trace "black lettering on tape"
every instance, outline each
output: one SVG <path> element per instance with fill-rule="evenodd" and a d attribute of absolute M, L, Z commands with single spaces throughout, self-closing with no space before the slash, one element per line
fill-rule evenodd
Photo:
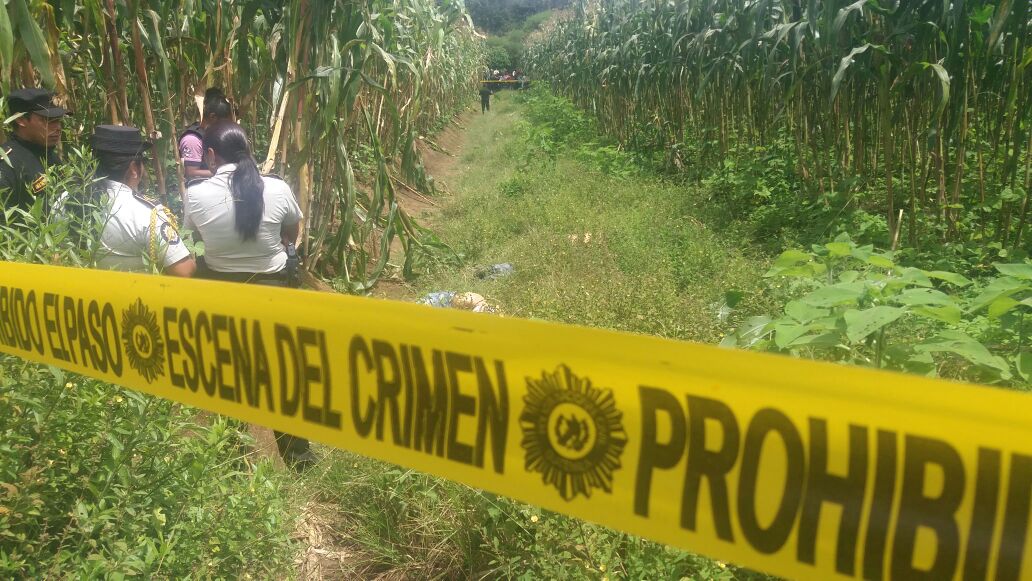
<path fill-rule="evenodd" d="M 448 459 L 470 465 L 473 459 L 473 445 L 458 441 L 459 423 L 461 416 L 473 416 L 476 410 L 476 399 L 460 391 L 459 373 L 470 373 L 473 369 L 470 356 L 448 352 L 446 358 L 448 368 L 450 395 L 449 407 L 450 411 L 448 423 L 447 455 Z"/>
<path fill-rule="evenodd" d="M 63 348 L 63 342 L 61 338 L 59 328 L 58 304 L 59 296 L 53 293 L 44 293 L 44 320 L 49 348 L 52 356 L 56 359 L 67 362 L 69 359 Z M 58 340 L 55 344 L 55 336 Z"/>
<path fill-rule="evenodd" d="M 432 351 L 433 371 L 433 392 L 421 351 L 413 349 L 412 360 L 416 384 L 416 404 L 414 434 L 414 449 L 443 457 L 445 452 L 445 441 L 448 406 L 447 372 L 443 353 L 437 349 Z"/>
<path fill-rule="evenodd" d="M 1030 506 L 1032 490 L 1032 457 L 1020 454 L 1012 454 L 1006 501 L 1004 508 L 1003 536 L 998 552 L 996 581 L 1018 581 L 1021 577 L 1024 553 L 1028 534 Z"/>
<path fill-rule="evenodd" d="M 872 581 L 882 581 L 884 574 L 886 545 L 893 504 L 897 467 L 897 437 L 895 432 L 881 430 L 877 432 L 877 450 L 873 496 L 870 509 L 864 547 L 863 578 Z"/>
<path fill-rule="evenodd" d="M 89 362 L 88 366 L 95 370 L 99 370 L 99 365 L 90 340 L 90 331 L 87 322 L 87 309 L 83 300 L 79 299 L 76 305 L 76 309 L 75 318 L 77 330 L 80 357 L 84 366 Z"/>
<path fill-rule="evenodd" d="M 302 380 L 302 416 L 305 421 L 339 429 L 341 424 L 339 412 L 331 409 L 332 387 L 325 333 L 308 328 L 298 328 L 297 342 Z M 316 405 L 314 394 L 317 388 L 322 390 L 322 407 Z M 314 349 L 317 355 L 313 358 L 309 352 Z"/>
<path fill-rule="evenodd" d="M 202 311 L 197 316 L 195 325 L 196 337 L 196 349 L 198 368 L 198 372 L 201 384 L 208 396 L 214 397 L 216 390 L 216 379 L 217 371 L 214 364 L 206 367 L 205 362 L 205 353 L 206 349 L 204 343 L 213 344 L 214 340 L 211 324 L 206 313 Z M 202 342 L 201 338 L 202 334 L 207 338 Z"/>
<path fill-rule="evenodd" d="M 401 345 L 401 361 L 404 372 L 404 416 L 400 433 L 400 438 L 395 442 L 407 448 L 412 448 L 412 438 L 413 420 L 415 407 L 414 402 L 414 385 L 415 381 L 411 355 L 412 350 L 419 348 Z"/>
<path fill-rule="evenodd" d="M 942 440 L 911 435 L 904 437 L 904 459 L 899 511 L 894 538 L 890 578 L 895 579 L 952 579 L 955 575 L 960 552 L 960 533 L 956 518 L 956 512 L 964 498 L 965 476 L 963 462 L 959 453 L 948 443 Z M 928 570 L 917 569 L 913 564 L 917 532 L 921 527 L 933 530 L 937 539 L 933 563 Z M 942 472 L 943 489 L 936 495 L 925 495 L 930 466 L 937 466 Z"/>
<path fill-rule="evenodd" d="M 177 358 L 181 350 L 178 333 L 174 334 L 173 331 L 178 331 L 178 327 L 175 326 L 178 321 L 177 310 L 173 307 L 165 307 L 162 312 L 162 322 L 163 336 L 165 347 L 166 363 L 169 370 L 169 378 L 172 385 L 178 388 L 185 389 L 186 385 L 186 381 L 184 375 L 177 372 Z"/>
<path fill-rule="evenodd" d="M 70 297 L 65 296 L 62 305 L 63 332 L 62 348 L 65 348 L 65 341 L 68 341 L 66 354 L 70 355 L 70 361 L 74 364 L 78 365 L 78 358 L 72 345 L 78 337 L 77 329 L 75 325 L 76 317 L 75 301 Z"/>
<path fill-rule="evenodd" d="M 712 506 L 712 513 L 718 537 L 729 542 L 733 541 L 727 476 L 734 467 L 739 454 L 740 431 L 732 410 L 723 402 L 709 398 L 688 396 L 688 457 L 682 501 L 681 526 L 688 530 L 696 531 L 699 495 L 703 478 L 707 480 Z M 721 444 L 718 450 L 712 451 L 706 440 L 706 421 L 716 422 L 720 426 Z"/>
<path fill-rule="evenodd" d="M 252 345 L 254 350 L 254 379 L 248 394 L 248 404 L 256 408 L 261 406 L 260 400 L 264 389 L 266 405 L 270 412 L 275 412 L 275 405 L 269 361 L 261 328 L 259 322 L 255 321 L 253 327 Z"/>
<path fill-rule="evenodd" d="M 764 408 L 757 412 L 750 422 L 744 440 L 738 491 L 738 509 L 740 525 L 744 536 L 752 547 L 760 552 L 770 554 L 778 551 L 787 541 L 792 531 L 801 503 L 806 470 L 804 450 L 799 431 L 784 413 L 773 408 Z M 786 480 L 780 503 L 772 523 L 765 528 L 760 525 L 756 511 L 759 469 L 764 442 L 769 434 L 777 434 L 783 442 L 785 449 Z"/>
<path fill-rule="evenodd" d="M 179 314 L 178 326 L 184 357 L 182 362 L 183 366 L 183 376 L 187 386 L 192 392 L 196 393 L 200 387 L 200 362 L 198 358 L 199 349 L 195 345 L 194 322 L 188 310 L 182 310 Z"/>
<path fill-rule="evenodd" d="M 110 359 L 108 351 L 108 346 L 105 344 L 103 322 L 101 315 L 101 308 L 96 300 L 90 302 L 88 309 L 88 313 L 91 342 L 91 350 L 94 360 L 97 364 L 97 369 L 103 373 L 107 373 L 110 363 Z"/>
<path fill-rule="evenodd" d="M 235 385 L 235 401 L 240 402 L 245 398 L 251 407 L 257 407 L 255 394 L 257 386 L 254 381 L 254 357 L 249 336 L 247 319 L 241 319 L 237 325 L 235 320 L 231 319 L 229 326 L 230 351 L 235 372 L 233 376 Z M 257 326 L 257 320 L 253 323 Z"/>
<path fill-rule="evenodd" d="M 489 373 L 482 358 L 475 358 L 474 363 L 478 379 L 479 403 L 475 464 L 483 468 L 488 434 L 490 431 L 493 466 L 496 473 L 503 474 L 509 417 L 509 408 L 508 393 L 503 363 L 499 361 L 494 362 L 496 381 L 492 383 Z M 497 384 L 497 393 L 493 386 Z"/>
<path fill-rule="evenodd" d="M 375 360 L 377 380 L 377 396 L 375 404 L 376 416 L 376 439 L 383 441 L 385 413 L 389 410 L 393 441 L 397 444 L 401 442 L 399 411 L 398 400 L 401 390 L 403 380 L 399 365 L 398 359 L 393 348 L 389 343 L 379 340 L 373 340 L 373 356 Z"/>
<path fill-rule="evenodd" d="M 868 429 L 862 426 L 849 425 L 848 472 L 843 476 L 828 473 L 828 433 L 826 420 L 810 417 L 809 467 L 807 471 L 806 488 L 799 528 L 798 561 L 815 565 L 816 544 L 821 511 L 824 502 L 842 505 L 842 515 L 837 536 L 835 571 L 851 576 L 855 573 L 856 553 L 860 522 L 863 510 L 868 461 Z"/>
<path fill-rule="evenodd" d="M 670 469 L 676 466 L 685 452 L 686 431 L 684 410 L 675 397 L 663 389 L 639 385 L 639 394 L 642 432 L 639 458 L 635 482 L 634 511 L 639 516 L 648 517 L 652 478 L 654 469 Z M 668 442 L 660 442 L 658 436 L 658 415 L 661 413 L 665 414 L 671 424 L 671 433 Z"/>
<path fill-rule="evenodd" d="M 999 495 L 1001 460 L 1001 451 L 987 448 L 979 448 L 975 491 L 974 506 L 964 562 L 963 577 L 964 581 L 986 580 L 990 558 L 993 534 L 995 527 Z"/>
<path fill-rule="evenodd" d="M 29 323 L 32 346 L 40 355 L 44 355 L 43 336 L 43 329 L 40 317 L 39 309 L 37 304 L 35 291 L 30 291 L 26 303 L 26 319 Z M 31 320 L 28 318 L 31 313 Z"/>
<path fill-rule="evenodd" d="M 277 324 L 274 331 L 280 375 L 280 409 L 282 415 L 290 417 L 296 416 L 300 406 L 301 398 L 301 374 L 298 367 L 299 363 L 297 349 L 292 331 L 284 325 Z"/>
<path fill-rule="evenodd" d="M 111 372 L 117 376 L 121 377 L 124 363 L 122 348 L 122 343 L 119 339 L 120 335 L 118 324 L 118 320 L 116 316 L 114 307 L 109 303 L 105 303 L 101 313 L 101 317 L 103 332 L 103 344 L 106 351 Z"/>
<path fill-rule="evenodd" d="M 227 376 L 233 376 L 232 370 L 228 374 L 225 367 L 232 364 L 232 357 L 227 345 L 228 341 L 226 336 L 230 327 L 230 322 L 226 316 L 216 313 L 212 318 L 212 330 L 215 359 L 214 367 L 215 373 L 215 382 L 219 398 L 233 402 L 239 401 L 239 390 L 226 382 Z"/>
<path fill-rule="evenodd" d="M 374 371 L 372 355 L 362 336 L 356 335 L 351 340 L 349 351 L 349 367 L 351 375 L 351 410 L 353 423 L 356 431 L 360 437 L 367 438 L 371 432 L 375 418 L 375 402 L 368 398 L 364 413 L 359 400 L 360 396 L 358 356 L 362 357 L 367 372 Z"/>

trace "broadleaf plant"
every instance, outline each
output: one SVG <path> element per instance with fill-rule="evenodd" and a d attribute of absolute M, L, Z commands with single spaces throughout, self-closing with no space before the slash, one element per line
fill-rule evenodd
<path fill-rule="evenodd" d="M 754 317 L 723 341 L 721 345 L 751 348 L 922 374 L 989 383 L 1027 386 L 1032 376 L 1032 352 L 1024 347 L 1027 331 L 1026 314 L 1032 311 L 1032 263 L 994 264 L 1000 275 L 979 285 L 959 274 L 942 270 L 930 271 L 897 264 L 895 254 L 857 245 L 845 234 L 826 244 L 813 246 L 810 252 L 794 249 L 781 253 L 765 276 L 774 279 L 790 279 L 795 297 L 786 302 L 780 317 Z"/>

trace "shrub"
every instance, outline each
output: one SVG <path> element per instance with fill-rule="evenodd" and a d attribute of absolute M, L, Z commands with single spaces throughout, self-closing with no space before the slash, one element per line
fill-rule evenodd
<path fill-rule="evenodd" d="M 197 412 L 170 402 L 6 356 L 0 363 L 0 417 L 6 418 L 0 431 L 0 578 L 33 578 L 73 574 L 85 577 L 138 575 L 181 578 L 186 576 L 236 578 L 248 573 L 265 578 L 283 572 L 292 549 L 289 537 L 290 520 L 283 479 L 266 461 L 251 465 L 244 456 L 247 441 L 231 420 L 212 416 L 200 422 Z"/>

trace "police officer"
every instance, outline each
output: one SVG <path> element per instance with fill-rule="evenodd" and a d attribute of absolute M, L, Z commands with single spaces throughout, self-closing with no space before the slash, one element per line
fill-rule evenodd
<path fill-rule="evenodd" d="M 185 128 L 179 137 L 178 144 L 181 159 L 184 166 L 184 176 L 187 181 L 210 178 L 213 173 L 203 160 L 203 151 L 202 142 L 204 129 L 214 123 L 221 120 L 232 120 L 233 116 L 232 107 L 222 90 L 217 88 L 209 88 L 205 93 L 201 121 Z"/>
<path fill-rule="evenodd" d="M 61 162 L 55 148 L 61 139 L 62 119 L 67 113 L 66 109 L 53 105 L 51 91 L 37 88 L 14 90 L 8 97 L 8 108 L 10 116 L 19 115 L 13 122 L 13 131 L 10 139 L 0 147 L 0 195 L 6 192 L 5 209 L 16 206 L 27 210 L 32 207 L 36 197 L 46 186 L 45 169 Z"/>
<path fill-rule="evenodd" d="M 96 127 L 91 139 L 92 148 L 98 163 L 98 189 L 106 201 L 107 212 L 101 240 L 98 264 L 101 268 L 148 273 L 154 265 L 166 274 L 184 277 L 191 277 L 196 269 L 196 263 L 179 235 L 173 215 L 167 208 L 145 197 L 141 192 L 146 179 L 146 153 L 153 145 L 144 139 L 139 129 L 126 126 L 102 125 Z"/>
<path fill-rule="evenodd" d="M 198 273 L 199 277 L 226 281 L 286 287 L 292 286 L 288 266 L 288 249 L 298 237 L 302 213 L 289 186 L 276 176 L 261 176 L 245 132 L 239 125 L 230 121 L 220 121 L 205 129 L 203 140 L 206 164 L 215 171 L 213 177 L 188 187 L 185 215 L 186 226 L 205 243 L 205 256 Z M 305 469 L 316 461 L 307 440 L 275 431 L 278 448 L 287 464 L 298 469 Z"/>
<path fill-rule="evenodd" d="M 479 92 L 481 100 L 482 114 L 483 114 L 490 110 L 490 100 L 493 93 L 492 89 L 488 87 L 486 83 L 481 82 L 481 87 Z"/>

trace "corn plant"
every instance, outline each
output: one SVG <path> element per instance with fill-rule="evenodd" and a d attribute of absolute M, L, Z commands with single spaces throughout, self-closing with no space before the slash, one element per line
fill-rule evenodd
<path fill-rule="evenodd" d="M 778 139 L 793 144 L 795 171 L 807 186 L 799 195 L 828 204 L 866 203 L 883 215 L 894 241 L 927 246 L 948 242 L 997 243 L 1002 249 L 1027 246 L 1032 178 L 1032 91 L 1029 86 L 1032 57 L 1032 4 L 1013 0 L 954 2 L 931 0 L 673 0 L 661 3 L 632 0 L 579 0 L 568 17 L 527 51 L 535 75 L 597 116 L 610 134 L 627 144 L 666 149 L 671 166 L 711 167 L 736 151 L 765 146 Z"/>
<path fill-rule="evenodd" d="M 180 130 L 199 116 L 198 98 L 209 85 L 222 87 L 236 107 L 239 121 L 249 129 L 258 161 L 266 171 L 278 173 L 291 184 L 306 215 L 303 235 L 310 271 L 340 278 L 351 290 L 364 291 L 391 267 L 391 247 L 404 248 L 403 272 L 412 274 L 420 257 L 440 251 L 440 245 L 399 208 L 395 195 L 397 187 L 430 194 L 434 185 L 420 163 L 417 146 L 420 136 L 446 122 L 474 96 L 483 50 L 460 0 L 372 0 L 360 3 L 343 0 L 62 0 L 44 1 L 13 0 L 0 13 L 0 88 L 39 84 L 52 88 L 75 113 L 72 132 L 81 138 L 97 123 L 125 123 L 142 127 L 155 138 L 157 193 L 175 207 L 185 191 L 175 146 Z M 370 151 L 375 161 L 371 175 L 355 175 L 353 160 L 358 149 Z"/>

